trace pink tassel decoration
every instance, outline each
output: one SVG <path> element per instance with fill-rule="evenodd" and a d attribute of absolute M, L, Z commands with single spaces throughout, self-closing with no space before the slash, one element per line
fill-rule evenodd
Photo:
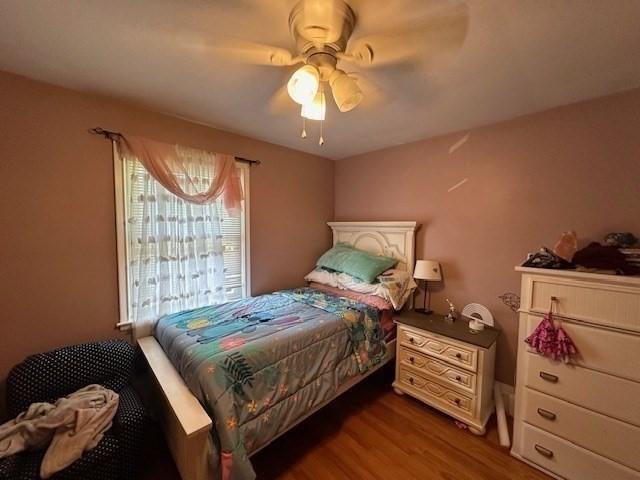
<path fill-rule="evenodd" d="M 525 342 L 531 346 L 537 352 L 545 356 L 552 356 L 555 354 L 557 342 L 557 333 L 555 328 L 551 319 L 551 313 L 545 315 L 543 319 L 530 336 L 525 339 Z"/>
<path fill-rule="evenodd" d="M 554 325 L 551 312 L 548 312 L 543 319 L 530 336 L 525 339 L 525 342 L 531 346 L 535 351 L 543 356 L 548 357 L 568 363 L 571 357 L 577 354 L 578 350 L 566 331 L 561 327 L 556 328 Z"/>
<path fill-rule="evenodd" d="M 578 353 L 577 349 L 575 345 L 569 336 L 561 326 L 557 330 L 556 351 L 554 357 L 554 359 L 562 360 L 564 363 L 568 363 L 571 357 Z"/>

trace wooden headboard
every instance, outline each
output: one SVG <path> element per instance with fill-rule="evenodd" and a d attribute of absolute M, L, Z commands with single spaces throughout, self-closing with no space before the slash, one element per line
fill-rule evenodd
<path fill-rule="evenodd" d="M 389 256 L 400 260 L 396 268 L 407 271 L 412 274 L 415 263 L 415 232 L 419 226 L 418 222 L 408 221 L 400 221 L 396 222 L 328 222 L 333 232 L 333 244 L 342 243 L 348 243 L 359 249 L 378 255 Z"/>

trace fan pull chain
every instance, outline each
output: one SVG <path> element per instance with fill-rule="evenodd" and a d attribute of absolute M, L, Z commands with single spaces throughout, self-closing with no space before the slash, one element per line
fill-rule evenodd
<path fill-rule="evenodd" d="M 320 136 L 318 144 L 321 146 L 324 144 L 323 131 L 323 125 L 324 121 L 322 119 L 320 122 Z"/>
<path fill-rule="evenodd" d="M 305 121 L 305 117 L 302 117 L 302 122 L 303 126 L 302 127 L 301 138 L 305 139 L 307 138 L 306 125 Z"/>

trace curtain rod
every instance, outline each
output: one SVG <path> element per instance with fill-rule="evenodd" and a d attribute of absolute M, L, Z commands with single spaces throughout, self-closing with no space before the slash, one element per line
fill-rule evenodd
<path fill-rule="evenodd" d="M 124 135 L 118 132 L 111 131 L 104 129 L 100 127 L 96 127 L 88 130 L 90 134 L 102 135 L 106 139 L 113 141 L 116 141 L 120 138 L 124 138 Z M 241 157 L 234 157 L 237 161 L 247 163 L 251 165 L 260 165 L 262 161 L 248 159 Z"/>

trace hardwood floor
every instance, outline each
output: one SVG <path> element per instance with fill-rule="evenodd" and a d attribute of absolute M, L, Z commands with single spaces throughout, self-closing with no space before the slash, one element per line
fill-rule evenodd
<path fill-rule="evenodd" d="M 407 396 L 399 396 L 391 390 L 392 368 L 385 368 L 345 394 L 270 445 L 253 457 L 253 464 L 260 480 L 386 479 L 421 480 L 549 480 L 547 476 L 510 456 L 508 451 L 499 446 L 495 424 L 490 423 L 486 437 L 479 437 L 458 428 L 450 418 Z M 150 464 L 144 479 L 179 479 L 177 471 L 167 458 L 169 454 L 156 451 L 152 457 L 161 459 Z"/>

